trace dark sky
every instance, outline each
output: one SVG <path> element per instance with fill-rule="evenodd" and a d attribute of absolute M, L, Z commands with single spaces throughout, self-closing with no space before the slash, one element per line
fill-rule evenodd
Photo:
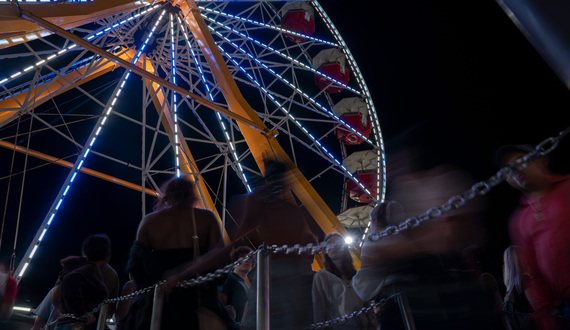
<path fill-rule="evenodd" d="M 427 1 L 423 0 L 369 1 L 323 0 L 322 5 L 340 32 L 357 62 L 370 90 L 380 119 L 390 166 L 390 155 L 397 150 L 402 139 L 410 137 L 423 144 L 429 161 L 437 162 L 442 161 L 451 162 L 469 171 L 476 180 L 484 180 L 498 170 L 492 160 L 493 149 L 504 143 L 537 143 L 570 125 L 568 110 L 570 94 L 560 80 L 497 4 L 490 0 L 464 1 Z M 507 218 L 517 199 L 517 194 L 503 184 L 491 193 L 485 222 L 489 236 L 490 247 L 486 260 L 490 270 L 498 277 L 502 249 L 509 244 L 506 229 Z M 115 201 L 117 205 L 104 205 L 118 210 L 116 216 L 131 224 L 109 229 L 108 233 L 115 242 L 130 242 L 118 245 L 111 264 L 122 274 L 126 255 L 138 221 L 138 215 L 120 213 L 122 188 L 116 188 L 103 199 Z M 44 247 L 76 244 L 87 232 L 80 216 L 76 221 L 61 230 L 71 236 L 66 238 L 65 233 L 58 236 L 54 228 L 49 237 Z M 48 290 L 56 275 L 47 272 L 36 278 Z M 43 295 L 23 289 L 20 299 L 30 298 L 35 305 Z M 66 202 L 80 204 L 98 195 L 86 193 Z M 85 177 L 94 192 L 107 187 L 95 179 Z M 563 151 L 555 155 L 561 161 L 560 170 L 569 162 Z M 56 267 L 60 255 L 52 255 L 52 266 Z M 568 150 L 569 142 L 562 144 L 560 150 Z M 34 232 L 37 228 L 25 228 Z"/>

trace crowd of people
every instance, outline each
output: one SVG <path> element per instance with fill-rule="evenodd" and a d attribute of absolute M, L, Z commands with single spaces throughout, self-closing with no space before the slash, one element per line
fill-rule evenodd
<path fill-rule="evenodd" d="M 312 324 L 328 329 L 509 329 L 570 329 L 570 181 L 570 177 L 550 174 L 547 158 L 539 157 L 509 177 L 507 182 L 521 193 L 521 202 L 510 218 L 511 245 L 504 251 L 503 268 L 504 295 L 494 276 L 480 268 L 478 248 L 482 243 L 480 217 L 481 206 L 477 201 L 413 228 L 377 239 L 366 239 L 360 250 L 360 267 L 355 268 L 353 254 L 339 233 L 330 233 L 322 239 L 328 246 L 322 253 L 323 268 L 316 272 L 312 270 L 313 254 L 272 254 L 270 265 L 270 297 L 271 329 L 303 329 Z M 194 182 L 187 178 L 175 178 L 165 184 L 154 211 L 141 220 L 127 266 L 129 278 L 120 292 L 119 277 L 110 264 L 111 242 L 105 234 L 95 234 L 86 238 L 82 247 L 82 256 L 70 256 L 61 261 L 62 269 L 55 285 L 35 311 L 36 323 L 32 329 L 95 329 L 101 302 L 105 299 L 129 295 L 142 288 L 150 287 L 162 280 L 164 296 L 160 329 L 222 329 L 255 328 L 257 320 L 257 275 L 252 254 L 252 247 L 314 244 L 319 241 L 307 224 L 311 214 L 296 202 L 287 182 L 288 169 L 284 163 L 267 160 L 265 164 L 264 181 L 250 194 L 235 197 L 229 207 L 239 226 L 229 233 L 231 244 L 224 244 L 217 219 L 211 211 L 197 208 Z M 395 181 L 389 200 L 378 204 L 371 213 L 371 232 L 381 232 L 404 221 L 408 214 L 418 214 L 464 190 L 470 183 L 462 171 L 444 165 L 402 176 Z M 106 310 L 107 316 L 114 316 L 118 330 L 150 329 L 153 312 L 153 291 L 147 291 L 121 299 Z M 511 145 L 500 149 L 496 159 L 502 167 L 511 164 L 532 150 L 529 146 Z M 236 266 L 226 277 L 196 285 L 178 285 L 184 281 L 223 267 L 234 262 Z M 0 290 L 0 298 L 7 295 L 8 289 Z M 345 318 L 354 311 L 363 311 Z"/>

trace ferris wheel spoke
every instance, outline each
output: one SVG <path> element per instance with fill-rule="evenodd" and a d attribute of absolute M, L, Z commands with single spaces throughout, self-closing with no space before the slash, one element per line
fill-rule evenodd
<path fill-rule="evenodd" d="M 216 113 L 216 118 L 217 116 L 219 126 L 221 129 L 228 147 L 228 149 L 232 156 L 234 161 L 238 162 L 238 166 L 233 168 L 237 170 L 237 174 L 249 192 L 251 192 L 251 189 L 248 183 L 247 177 L 241 168 L 243 168 L 239 164 L 239 157 L 234 144 L 231 139 L 228 129 L 224 123 L 224 119 L 228 120 L 219 113 Z M 182 24 L 182 20 L 178 16 L 177 20 L 179 24 L 179 30 L 183 33 L 186 46 L 190 54 L 192 54 L 194 59 L 194 63 L 197 69 L 200 74 L 199 79 L 202 83 L 207 93 L 210 100 L 214 100 L 210 86 L 204 74 L 204 71 L 202 66 L 199 62 L 196 56 L 189 39 L 184 24 Z M 208 127 L 205 124 L 204 127 Z"/>
<path fill-rule="evenodd" d="M 359 96 L 361 96 L 360 92 L 334 78 L 329 76 L 298 60 L 288 55 L 277 49 L 266 44 L 231 27 L 227 26 L 204 15 L 203 17 L 217 26 L 238 35 L 242 38 L 240 41 L 244 42 L 248 40 L 261 47 L 262 47 L 271 52 L 271 55 L 277 55 L 286 60 L 287 66 L 295 65 L 298 69 L 303 69 L 314 74 L 318 75 L 331 82 L 354 93 Z M 240 46 L 236 44 L 236 42 L 221 33 L 212 27 L 210 27 L 213 32 L 238 50 L 240 49 Z M 249 57 L 255 61 L 261 61 L 261 58 L 255 58 L 250 53 Z"/>
<path fill-rule="evenodd" d="M 333 47 L 338 47 L 340 46 L 336 43 L 317 38 L 304 34 L 291 30 L 285 29 L 279 26 L 273 25 L 258 21 L 252 19 L 230 14 L 225 13 L 221 11 L 213 9 L 209 9 L 202 6 L 197 6 L 202 10 L 235 20 L 238 20 L 244 23 L 246 22 L 252 24 L 256 26 L 274 30 L 281 33 L 289 34 L 301 37 L 315 42 Z M 232 23 L 231 19 L 228 23 Z"/>

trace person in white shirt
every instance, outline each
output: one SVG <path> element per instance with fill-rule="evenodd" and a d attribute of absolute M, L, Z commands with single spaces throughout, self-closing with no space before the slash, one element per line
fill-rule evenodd
<path fill-rule="evenodd" d="M 335 319 L 349 314 L 355 311 L 361 310 L 364 306 L 364 302 L 355 294 L 351 284 L 352 278 L 356 273 L 348 247 L 342 243 L 343 238 L 338 233 L 333 233 L 325 236 L 325 242 L 331 245 L 324 254 L 324 268 L 318 271 L 314 276 L 312 289 L 314 322 L 317 323 Z M 326 329 L 342 330 L 347 329 L 377 329 L 377 323 L 376 316 L 371 312 L 361 314 L 357 317 L 350 318 L 345 321 L 335 323 Z"/>

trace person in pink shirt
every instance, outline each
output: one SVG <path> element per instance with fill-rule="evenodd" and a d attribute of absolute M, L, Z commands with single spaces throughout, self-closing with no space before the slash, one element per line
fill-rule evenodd
<path fill-rule="evenodd" d="M 516 245 L 525 276 L 524 283 L 525 293 L 535 312 L 533 317 L 540 329 L 570 329 L 570 175 L 559 175 L 551 173 L 546 156 L 533 161 L 523 170 L 510 176 L 506 181 L 513 187 L 521 192 L 520 202 L 510 218 L 509 227 L 512 243 Z M 497 153 L 497 161 L 502 165 L 512 164 L 515 160 L 533 151 L 533 147 L 526 145 L 508 145 L 500 148 Z"/>

